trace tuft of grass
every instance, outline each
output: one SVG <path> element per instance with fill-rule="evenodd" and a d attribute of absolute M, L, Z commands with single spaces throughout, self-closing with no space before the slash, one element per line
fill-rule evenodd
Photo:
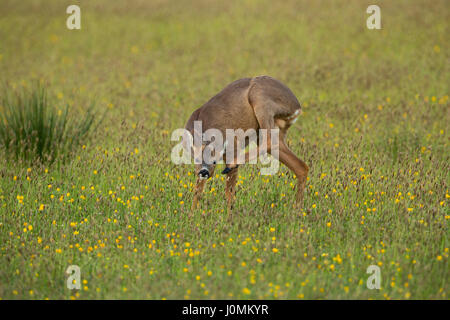
<path fill-rule="evenodd" d="M 69 119 L 67 105 L 63 110 L 59 110 L 49 101 L 45 88 L 37 84 L 30 90 L 23 89 L 15 94 L 5 93 L 1 99 L 2 111 L 0 115 L 0 147 L 4 149 L 6 155 L 17 160 L 28 162 L 52 163 L 57 159 L 66 160 L 68 155 L 87 138 L 94 123 L 94 115 L 91 108 L 77 121 Z"/>

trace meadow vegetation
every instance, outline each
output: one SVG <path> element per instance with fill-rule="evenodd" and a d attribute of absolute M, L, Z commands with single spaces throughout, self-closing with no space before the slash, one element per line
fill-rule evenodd
<path fill-rule="evenodd" d="M 8 90 L 4 92 L 0 112 L 0 144 L 3 150 L 3 155 L 13 161 L 28 165 L 40 163 L 50 164 L 57 160 L 63 162 L 73 156 L 72 150 L 80 146 L 81 142 L 87 140 L 89 131 L 94 123 L 94 116 L 90 107 L 85 116 L 76 121 L 70 121 L 67 106 L 62 110 L 55 107 L 48 101 L 45 88 L 38 84 L 27 90 L 21 86 L 21 92 L 16 92 L 12 97 Z"/>
<path fill-rule="evenodd" d="M 95 100 L 95 120 L 108 113 L 90 139 L 81 141 L 70 160 L 50 163 L 11 161 L 3 147 L 0 159 L 0 299 L 184 299 L 449 299 L 449 127 L 449 13 L 447 1 L 380 1 L 382 30 L 366 29 L 367 1 L 206 1 L 78 1 L 82 14 L 82 30 L 67 30 L 65 8 L 73 2 L 50 0 L 5 1 L 0 2 L 0 80 L 9 91 L 29 90 L 37 80 L 47 85 L 49 97 L 61 111 L 67 105 L 73 121 L 86 112 Z M 223 176 L 217 174 L 208 182 L 201 208 L 189 217 L 194 182 L 193 165 L 174 165 L 170 159 L 172 130 L 183 127 L 191 113 L 232 80 L 265 73 L 287 84 L 300 100 L 304 113 L 288 133 L 288 146 L 311 167 L 303 209 L 294 209 L 294 177 L 283 165 L 276 176 L 260 176 L 258 166 L 241 166 L 233 219 L 227 219 Z M 70 264 L 81 267 L 82 288 L 76 292 L 67 289 L 65 272 Z M 368 290 L 366 268 L 375 264 L 381 269 L 381 290 Z"/>

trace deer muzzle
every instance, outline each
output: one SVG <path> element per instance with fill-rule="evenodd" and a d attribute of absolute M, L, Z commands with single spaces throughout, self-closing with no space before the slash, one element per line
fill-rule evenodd
<path fill-rule="evenodd" d="M 198 174 L 201 180 L 202 179 L 208 179 L 210 177 L 210 173 L 209 172 L 206 168 L 202 168 L 199 172 Z"/>

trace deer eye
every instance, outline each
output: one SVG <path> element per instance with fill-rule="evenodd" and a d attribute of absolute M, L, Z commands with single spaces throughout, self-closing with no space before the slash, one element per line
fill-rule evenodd
<path fill-rule="evenodd" d="M 213 161 L 214 166 L 216 163 L 216 161 Z"/>

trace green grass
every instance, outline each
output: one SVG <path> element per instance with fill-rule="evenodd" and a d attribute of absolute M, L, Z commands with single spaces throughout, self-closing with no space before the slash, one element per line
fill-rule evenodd
<path fill-rule="evenodd" d="M 46 91 L 41 85 L 36 85 L 30 90 L 24 90 L 12 97 L 8 91 L 4 92 L 0 120 L 0 146 L 5 156 L 11 156 L 9 160 L 18 161 L 23 161 L 27 164 L 38 162 L 45 163 L 52 163 L 57 160 L 62 162 L 72 156 L 73 149 L 80 147 L 83 141 L 87 141 L 88 134 L 94 122 L 94 118 L 91 109 L 78 121 L 68 119 L 68 106 L 64 110 L 58 110 L 48 101 Z"/>
<path fill-rule="evenodd" d="M 71 162 L 29 166 L 0 159 L 0 297 L 4 299 L 89 299 L 93 298 L 206 299 L 220 298 L 309 299 L 448 299 L 449 279 L 448 255 L 449 141 L 449 13 L 446 1 L 435 1 L 431 7 L 424 1 L 380 1 L 383 30 L 366 30 L 366 1 L 223 1 L 212 6 L 209 1 L 148 2 L 135 0 L 122 5 L 99 0 L 94 2 L 81 1 L 82 29 L 76 32 L 65 29 L 65 1 L 3 1 L 0 5 L 0 79 L 13 88 L 27 88 L 36 80 L 45 80 L 58 104 L 67 106 L 76 113 L 85 111 L 90 101 L 97 99 L 96 113 L 109 112 L 85 149 L 80 147 Z M 276 176 L 261 177 L 257 166 L 242 166 L 233 220 L 226 219 L 223 177 L 217 175 L 208 183 L 200 211 L 189 217 L 194 180 L 192 166 L 175 166 L 170 160 L 172 130 L 183 127 L 192 112 L 232 80 L 268 73 L 288 85 L 302 104 L 304 113 L 288 133 L 288 144 L 311 168 L 303 210 L 294 210 L 294 178 L 284 166 Z M 79 265 L 85 283 L 79 292 L 67 290 L 65 270 L 72 264 Z M 366 289 L 367 267 L 374 264 L 381 266 L 382 287 L 380 291 Z"/>

